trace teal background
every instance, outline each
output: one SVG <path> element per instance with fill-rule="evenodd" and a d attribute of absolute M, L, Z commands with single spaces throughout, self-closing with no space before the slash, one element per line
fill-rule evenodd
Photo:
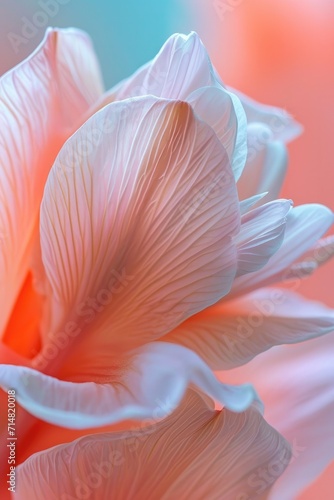
<path fill-rule="evenodd" d="M 20 43 L 15 51 L 9 37 L 9 32 L 21 36 L 25 18 L 34 23 L 34 19 L 40 20 L 43 25 L 43 13 L 40 19 L 37 13 L 43 11 L 40 4 L 49 0 L 0 0 L 0 70 L 1 74 L 27 56 L 36 47 L 43 37 L 46 26 L 68 27 L 72 26 L 80 28 L 88 32 L 93 40 L 95 48 L 100 60 L 107 88 L 130 74 L 140 66 L 155 55 L 169 35 L 177 31 L 188 32 L 196 28 L 194 15 L 190 6 L 190 0 L 129 0 L 125 1 L 113 0 L 50 0 L 58 11 L 52 16 L 44 15 L 48 17 L 48 22 L 44 26 L 38 27 L 35 35 L 24 43 Z"/>

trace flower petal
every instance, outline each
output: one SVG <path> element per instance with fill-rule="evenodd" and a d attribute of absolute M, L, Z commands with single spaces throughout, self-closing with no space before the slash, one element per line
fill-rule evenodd
<path fill-rule="evenodd" d="M 117 100 L 127 99 L 125 98 L 147 95 L 153 95 L 159 97 L 184 100 L 194 91 L 200 88 L 213 85 L 215 81 L 211 62 L 206 50 L 199 37 L 194 31 L 188 35 L 180 34 L 173 34 L 165 43 L 155 58 L 137 71 L 134 75 L 119 84 L 110 91 L 110 95 Z M 108 94 L 103 101 L 108 102 Z"/>
<path fill-rule="evenodd" d="M 302 255 L 300 259 L 291 266 L 289 270 L 286 271 L 286 275 L 287 279 L 306 277 L 313 273 L 320 266 L 326 263 L 333 257 L 334 253 L 334 236 L 330 235 L 317 241 L 317 242 L 312 248 Z"/>
<path fill-rule="evenodd" d="M 235 237 L 235 241 L 238 251 L 238 261 L 237 276 L 238 276 L 259 270 L 264 266 L 281 245 L 283 241 L 287 215 L 291 208 L 291 202 L 288 200 L 277 200 L 252 210 L 241 217 L 241 228 L 239 234 Z"/>
<path fill-rule="evenodd" d="M 246 363 L 260 353 L 267 350 L 276 345 L 298 343 L 327 333 L 334 330 L 334 311 L 319 303 L 307 300 L 297 294 L 280 289 L 268 289 L 264 288 L 236 300 L 213 306 L 189 319 L 168 335 L 164 337 L 164 340 L 180 344 L 191 349 L 199 354 L 213 370 L 227 370 Z"/>
<path fill-rule="evenodd" d="M 53 424 L 75 429 L 104 426 L 125 420 L 140 420 L 154 417 L 159 400 L 168 401 L 168 405 L 160 409 L 160 418 L 164 418 L 178 407 L 190 383 L 201 394 L 207 395 L 233 411 L 242 412 L 255 402 L 261 409 L 261 404 L 252 386 L 245 384 L 239 387 L 227 386 L 218 382 L 209 367 L 193 352 L 181 346 L 157 341 L 130 352 L 117 371 L 109 374 L 108 383 L 98 384 L 91 382 L 69 382 L 56 379 L 29 368 L 11 365 L 0 365 L 0 386 L 15 389 L 17 402 L 31 414 L 40 419 Z"/>
<path fill-rule="evenodd" d="M 164 421 L 155 423 L 123 433 L 98 434 L 84 437 L 69 444 L 58 446 L 32 456 L 17 469 L 17 491 L 14 497 L 19 500 L 29 498 L 41 498 L 69 500 L 83 496 L 93 499 L 110 498 L 116 499 L 133 498 L 157 499 L 178 498 L 257 498 L 266 493 L 284 470 L 290 459 L 290 449 L 282 437 L 264 421 L 260 414 L 253 408 L 242 414 L 234 414 L 227 410 L 217 412 L 208 409 L 195 394 L 189 393 L 186 400 L 176 413 Z M 264 477 L 259 474 L 264 469 L 266 473 Z"/>
<path fill-rule="evenodd" d="M 225 89 L 212 66 L 210 59 L 204 46 L 196 33 L 192 31 L 189 35 L 175 34 L 168 39 L 156 57 L 140 69 L 133 75 L 108 92 L 97 105 L 98 109 L 109 103 L 131 97 L 150 95 L 171 99 L 180 99 L 190 102 L 198 116 L 212 127 L 226 149 L 231 160 L 233 170 L 236 180 L 240 177 L 247 155 L 246 139 L 247 131 L 246 116 L 242 105 L 237 96 Z"/>
<path fill-rule="evenodd" d="M 49 176 L 41 209 L 41 241 L 43 261 L 54 293 L 54 322 L 50 328 L 55 338 L 70 319 L 82 331 L 89 329 L 94 333 L 77 337 L 82 353 L 90 353 L 93 362 L 95 352 L 117 352 L 159 337 L 193 314 L 217 301 L 229 291 L 236 271 L 236 252 L 233 237 L 239 229 L 239 211 L 234 179 L 225 150 L 209 127 L 195 117 L 188 103 L 163 100 L 149 96 L 111 104 L 92 117 L 64 146 Z"/>
<path fill-rule="evenodd" d="M 255 359 L 249 364 L 235 370 L 221 373 L 221 378 L 240 383 L 246 380 L 255 384 L 266 404 L 266 417 L 271 425 L 278 429 L 290 442 L 292 449 L 292 458 L 291 463 L 270 496 L 270 500 L 295 500 L 302 492 L 334 459 L 334 436 L 333 432 L 334 410 L 334 351 L 333 347 L 334 337 L 332 333 L 299 345 L 275 348 Z"/>
<path fill-rule="evenodd" d="M 240 214 L 243 215 L 250 211 L 250 209 L 265 197 L 268 193 L 267 192 L 252 196 L 241 201 L 240 202 Z"/>
<path fill-rule="evenodd" d="M 60 96 L 59 105 L 63 116 L 67 118 L 71 132 L 73 129 L 73 121 L 75 116 L 77 121 L 80 121 L 80 116 L 96 103 L 98 99 L 103 95 L 104 87 L 100 67 L 90 39 L 87 34 L 82 31 L 70 28 L 72 29 L 54 30 L 53 32 L 57 33 L 57 45 L 56 49 L 57 61 L 57 70 L 61 76 L 58 83 Z"/>
<path fill-rule="evenodd" d="M 0 234 L 2 239 L 0 246 L 0 299 L 2 311 L 0 318 L 0 335 L 1 335 L 29 268 L 35 230 L 38 218 L 38 211 L 47 174 L 62 143 L 80 122 L 90 106 L 99 96 L 102 90 L 94 54 L 89 41 L 84 34 L 75 30 L 48 30 L 44 40 L 32 56 L 1 77 L 0 82 L 0 128 L 1 132 L 0 145 L 0 203 L 2 208 L 0 215 Z"/>
<path fill-rule="evenodd" d="M 241 101 L 246 113 L 248 123 L 259 122 L 267 125 L 273 133 L 273 139 L 287 143 L 299 136 L 303 130 L 302 126 L 291 117 L 285 110 L 272 106 L 265 105 L 257 102 L 239 91 L 231 88 L 230 91 L 238 96 Z"/>
<path fill-rule="evenodd" d="M 238 191 L 240 200 L 264 192 L 268 192 L 267 200 L 273 200 L 277 198 L 280 192 L 285 176 L 288 162 L 287 149 L 283 142 L 273 140 L 273 135 L 269 127 L 261 123 L 251 123 L 247 128 L 247 136 L 248 152 L 246 164 L 238 183 Z"/>
<path fill-rule="evenodd" d="M 236 181 L 238 180 L 244 167 L 247 155 L 247 128 L 246 117 L 242 106 L 238 98 L 221 87 L 205 87 L 196 90 L 185 99 L 191 104 L 196 114 L 213 128 L 218 138 L 225 148 L 229 156 Z"/>
<path fill-rule="evenodd" d="M 233 286 L 228 298 L 230 298 L 244 294 L 261 287 L 277 282 L 290 279 L 290 267 L 303 255 L 308 251 L 329 228 L 333 223 L 334 218 L 332 212 L 325 206 L 314 204 L 308 204 L 291 209 L 287 217 L 284 241 L 279 249 L 265 266 L 259 271 L 241 276 L 235 279 Z"/>

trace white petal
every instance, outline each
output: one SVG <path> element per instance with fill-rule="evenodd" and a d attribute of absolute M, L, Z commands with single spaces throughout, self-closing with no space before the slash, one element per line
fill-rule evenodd
<path fill-rule="evenodd" d="M 124 433 L 98 434 L 84 437 L 69 444 L 58 446 L 32 456 L 17 469 L 17 491 L 14 497 L 20 500 L 31 498 L 46 498 L 50 500 L 84 498 L 96 499 L 107 498 L 122 500 L 126 498 L 151 499 L 181 499 L 189 498 L 232 499 L 259 498 L 266 493 L 284 470 L 290 459 L 290 451 L 288 445 L 277 432 L 266 423 L 254 408 L 242 414 L 234 414 L 226 410 L 219 412 L 208 410 L 199 398 L 190 392 L 180 409 L 165 421 L 135 429 Z M 264 480 L 260 472 L 264 469 L 267 474 Z"/>
<path fill-rule="evenodd" d="M 116 353 L 159 337 L 193 314 L 217 301 L 229 291 L 236 272 L 236 251 L 233 239 L 239 228 L 238 204 L 235 183 L 226 152 L 209 126 L 196 118 L 189 103 L 163 100 L 150 96 L 111 104 L 92 117 L 66 144 L 60 153 L 48 179 L 41 208 L 41 241 L 43 262 L 53 290 L 53 322 L 50 327 L 56 338 L 70 320 L 83 332 L 74 340 L 77 348 L 70 351 L 74 354 L 90 355 L 93 363 L 103 355 Z M 77 365 L 69 359 L 69 368 Z M 44 336 L 45 350 L 48 339 Z"/>
<path fill-rule="evenodd" d="M 273 140 L 273 135 L 270 129 L 267 125 L 260 123 L 250 123 L 247 128 L 247 140 L 248 152 L 246 164 L 238 184 L 239 199 L 244 199 L 263 192 L 268 192 L 267 200 L 273 200 L 277 198 L 280 192 L 287 170 L 288 159 L 286 147 L 282 141 Z"/>
<path fill-rule="evenodd" d="M 279 248 L 283 241 L 287 215 L 291 208 L 291 202 L 288 200 L 277 200 L 254 209 L 242 216 L 240 232 L 235 238 L 235 242 L 238 250 L 238 261 L 237 276 L 257 271 L 263 267 Z"/>
<path fill-rule="evenodd" d="M 0 387 L 15 389 L 17 402 L 32 415 L 47 422 L 68 428 L 81 429 L 112 424 L 124 420 L 154 418 L 160 400 L 169 402 L 159 410 L 161 419 L 176 409 L 190 384 L 201 393 L 214 399 L 232 411 L 242 412 L 255 402 L 261 409 L 261 404 L 252 386 L 245 384 L 238 387 L 225 385 L 218 382 L 208 366 L 193 352 L 181 346 L 160 342 L 145 345 L 131 352 L 115 372 L 109 375 L 110 383 L 98 384 L 91 382 L 78 383 L 59 380 L 29 368 L 10 365 L 0 365 Z"/>
<path fill-rule="evenodd" d="M 244 167 L 247 155 L 247 127 L 245 114 L 242 106 L 238 98 L 221 87 L 218 86 L 201 88 L 192 93 L 186 100 L 191 104 L 196 114 L 213 128 L 219 139 L 225 148 L 229 156 L 231 162 L 234 175 L 236 181 L 238 180 Z"/>
<path fill-rule="evenodd" d="M 233 301 L 229 301 L 211 307 L 189 319 L 163 339 L 188 347 L 200 355 L 211 368 L 218 370 L 230 369 L 248 362 L 254 357 L 276 345 L 298 343 L 325 334 L 334 330 L 334 311 L 316 302 L 307 300 L 296 294 L 280 289 L 264 288 Z"/>
<path fill-rule="evenodd" d="M 240 202 L 240 211 L 241 215 L 243 215 L 247 213 L 252 207 L 260 202 L 268 193 L 265 193 L 267 192 L 252 196 L 241 201 Z"/>
<path fill-rule="evenodd" d="M 321 205 L 311 204 L 292 208 L 287 217 L 284 240 L 281 247 L 273 256 L 267 264 L 259 271 L 236 278 L 228 298 L 235 297 L 261 287 L 284 280 L 289 284 L 290 273 L 290 269 L 293 264 L 318 241 L 333 223 L 333 214 L 328 208 Z M 299 284 L 295 282 L 291 284 L 296 290 Z"/>
<path fill-rule="evenodd" d="M 185 100 L 191 93 L 199 88 L 212 85 L 215 81 L 211 63 L 206 50 L 199 37 L 196 33 L 192 32 L 189 35 L 177 34 L 172 35 L 165 43 L 155 58 L 137 71 L 134 75 L 120 83 L 110 91 L 110 95 L 113 99 L 120 100 L 132 97 L 147 95 L 152 95 L 160 97 Z M 108 94 L 103 101 L 108 102 Z"/>

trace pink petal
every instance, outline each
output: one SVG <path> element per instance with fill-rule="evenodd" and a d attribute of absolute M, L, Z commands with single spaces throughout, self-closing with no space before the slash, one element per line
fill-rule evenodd
<path fill-rule="evenodd" d="M 0 299 L 2 311 L 0 321 L 0 334 L 2 333 L 28 270 L 32 251 L 34 234 L 38 218 L 38 212 L 46 177 L 59 149 L 66 138 L 80 122 L 90 106 L 100 96 L 102 89 L 96 59 L 89 41 L 83 33 L 73 30 L 48 30 L 45 39 L 31 56 L 0 79 L 0 127 L 1 131 L 0 150 L 1 163 L 0 174 L 0 201 L 2 208 L 0 216 L 0 234 L 2 238 L 0 246 Z"/>
<path fill-rule="evenodd" d="M 206 87 L 198 89 L 188 96 L 186 100 L 191 104 L 196 114 L 213 128 L 218 138 L 225 148 L 230 159 L 235 179 L 238 180 L 244 167 L 247 155 L 247 126 L 245 114 L 239 99 L 233 94 L 228 92 L 222 87 Z"/>
<path fill-rule="evenodd" d="M 219 370 L 227 370 L 246 363 L 260 353 L 267 350 L 276 345 L 302 342 L 311 338 L 323 335 L 334 330 L 334 311 L 319 303 L 307 300 L 296 294 L 280 289 L 271 288 L 259 290 L 234 301 L 228 301 L 221 305 L 215 305 L 189 319 L 163 339 L 180 344 L 191 349 L 201 356 L 212 369 Z"/>
<path fill-rule="evenodd" d="M 131 97 L 150 95 L 165 98 L 187 100 L 193 107 L 197 115 L 213 128 L 227 151 L 232 164 L 232 169 L 237 180 L 240 176 L 247 156 L 246 139 L 246 116 L 242 105 L 238 97 L 224 88 L 214 70 L 206 50 L 197 34 L 193 32 L 188 35 L 176 34 L 169 38 L 155 58 L 137 71 L 134 75 L 122 82 L 105 95 L 97 105 L 99 109 L 109 103 Z"/>
<path fill-rule="evenodd" d="M 253 402 L 262 407 L 253 388 L 247 384 L 237 387 L 219 383 L 208 366 L 193 352 L 181 346 L 160 342 L 155 342 L 136 349 L 120 362 L 118 368 L 110 371 L 109 376 L 104 379 L 110 383 L 78 382 L 62 381 L 29 368 L 11 365 L 0 365 L 0 386 L 15 389 L 17 402 L 32 415 L 49 423 L 73 429 L 82 429 L 107 425 L 126 420 L 142 420 L 154 417 L 158 406 L 159 418 L 164 418 L 178 407 L 190 383 L 201 394 L 207 395 L 232 411 L 241 412 L 248 408 Z M 160 409 L 159 401 L 169 402 Z"/>
<path fill-rule="evenodd" d="M 273 135 L 270 129 L 267 125 L 260 123 L 250 123 L 247 128 L 248 138 L 247 136 L 248 150 L 247 162 L 240 179 L 238 183 L 238 191 L 240 200 L 264 192 L 268 192 L 267 200 L 273 200 L 277 198 L 280 192 L 286 173 L 288 160 L 286 147 L 283 142 L 273 140 Z"/>
<path fill-rule="evenodd" d="M 261 287 L 269 285 L 276 282 L 283 281 L 289 282 L 291 266 L 303 256 L 318 240 L 329 228 L 333 223 L 333 214 L 328 208 L 321 205 L 310 204 L 300 206 L 292 209 L 289 213 L 287 217 L 284 240 L 281 247 L 273 256 L 267 264 L 259 271 L 236 278 L 228 298 L 239 296 Z M 294 289 L 298 289 L 298 282 L 294 282 L 290 284 Z"/>
<path fill-rule="evenodd" d="M 240 202 L 240 211 L 241 215 L 243 215 L 250 211 L 250 209 L 254 207 L 254 205 L 258 204 L 263 198 L 265 198 L 268 193 L 264 193 L 258 194 L 245 199 L 241 201 Z"/>
<path fill-rule="evenodd" d="M 120 83 L 116 88 L 111 89 L 110 95 L 113 99 L 120 100 L 132 97 L 147 95 L 151 95 L 173 99 L 178 99 L 185 100 L 191 93 L 200 88 L 213 85 L 215 82 L 215 77 L 213 73 L 212 65 L 206 50 L 199 37 L 196 33 L 193 32 L 188 35 L 178 34 L 172 35 L 165 43 L 155 58 L 137 71 L 134 75 Z M 107 95 L 105 101 L 109 100 Z"/>
<path fill-rule="evenodd" d="M 73 130 L 73 126 L 74 116 L 78 122 L 82 113 L 87 112 L 88 108 L 95 104 L 102 94 L 104 89 L 99 63 L 90 40 L 86 33 L 75 29 L 54 30 L 54 32 L 58 34 L 56 52 L 58 66 L 57 71 L 61 73 L 61 78 L 58 83 L 59 101 L 60 110 L 64 117 L 67 118 L 70 129 Z"/>
<path fill-rule="evenodd" d="M 75 351 L 90 357 L 93 363 L 106 353 L 114 353 L 159 337 L 193 314 L 217 301 L 229 291 L 236 271 L 236 251 L 233 239 L 239 228 L 239 215 L 235 184 L 226 153 L 210 127 L 197 119 L 187 103 L 157 99 L 151 96 L 111 104 L 92 117 L 64 146 L 49 176 L 41 209 L 41 240 L 43 261 L 54 295 L 54 322 L 49 326 L 55 341 L 69 321 L 75 324 L 74 330 L 79 329 Z M 45 337 L 45 350 L 49 340 Z"/>
<path fill-rule="evenodd" d="M 334 436 L 333 432 L 334 412 L 334 351 L 333 346 L 334 338 L 332 334 L 295 346 L 276 348 L 260 356 L 244 367 L 228 372 L 221 373 L 221 377 L 236 382 L 252 381 L 258 389 L 266 404 L 266 419 L 288 439 L 292 448 L 292 461 L 270 496 L 270 500 L 295 500 L 317 477 L 334 459 Z"/>
<path fill-rule="evenodd" d="M 279 434 L 267 424 L 254 408 L 242 414 L 234 414 L 227 410 L 216 412 L 208 409 L 200 398 L 190 392 L 182 407 L 173 415 L 164 421 L 155 423 L 123 433 L 89 435 L 66 445 L 58 446 L 32 456 L 17 469 L 17 491 L 15 497 L 19 500 L 30 498 L 41 498 L 69 500 L 82 497 L 99 500 L 103 498 L 123 499 L 128 498 L 148 499 L 195 498 L 224 498 L 228 499 L 257 498 L 268 492 L 275 481 L 284 470 L 290 458 L 289 447 Z M 260 476 L 263 470 L 268 474 L 264 477 Z"/>
<path fill-rule="evenodd" d="M 237 276 L 257 271 L 263 267 L 278 249 L 281 245 L 283 240 L 287 216 L 291 208 L 291 202 L 287 200 L 277 200 L 252 210 L 241 217 L 241 226 L 239 234 L 235 237 L 235 241 L 238 251 L 238 261 Z"/>

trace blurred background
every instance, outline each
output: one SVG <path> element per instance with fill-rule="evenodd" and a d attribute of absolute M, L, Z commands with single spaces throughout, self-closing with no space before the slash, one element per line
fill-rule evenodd
<path fill-rule="evenodd" d="M 189 17 L 189 7 L 180 0 L 168 0 L 159 2 L 155 0 L 130 0 L 124 1 L 110 0 L 0 0 L 0 35 L 1 51 L 0 72 L 2 73 L 27 56 L 38 44 L 42 40 L 46 26 L 63 27 L 73 26 L 83 29 L 91 35 L 102 66 L 106 86 L 109 87 L 128 75 L 154 56 L 169 35 L 176 31 L 188 31 L 192 29 L 194 24 Z"/>
<path fill-rule="evenodd" d="M 198 31 L 213 61 L 224 81 L 260 101 L 282 107 L 294 116 L 305 128 L 304 134 L 290 145 L 290 166 L 281 196 L 293 199 L 296 205 L 309 202 L 322 203 L 334 210 L 334 167 L 333 163 L 334 137 L 334 0 L 165 0 L 159 2 L 155 0 L 55 0 L 0 0 L 0 75 L 28 55 L 39 43 L 47 26 L 78 27 L 88 32 L 92 38 L 101 62 L 106 88 L 128 75 L 154 56 L 169 35 L 177 31 L 181 32 Z M 314 276 L 303 283 L 300 289 L 304 294 L 334 306 L 334 262 L 325 266 Z M 328 470 L 318 482 L 323 489 L 323 498 L 328 498 L 328 491 L 333 491 L 333 480 Z M 311 489 L 298 500 L 319 499 L 319 490 Z"/>

